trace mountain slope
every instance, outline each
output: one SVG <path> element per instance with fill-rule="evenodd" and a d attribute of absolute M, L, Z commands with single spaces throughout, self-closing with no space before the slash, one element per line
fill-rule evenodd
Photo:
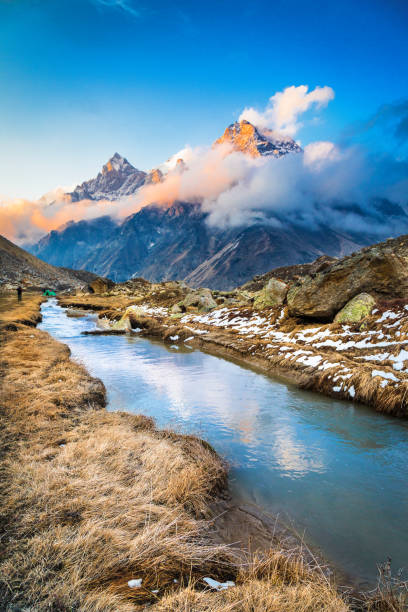
<path fill-rule="evenodd" d="M 152 281 L 171 279 L 184 279 L 193 286 L 208 286 L 213 288 L 226 289 L 245 282 L 256 274 L 261 274 L 276 266 L 298 264 L 313 260 L 325 253 L 336 256 L 350 253 L 365 242 L 324 227 L 312 230 L 292 225 L 277 227 L 271 224 L 259 224 L 242 228 L 219 229 L 209 226 L 206 221 L 207 215 L 198 204 L 175 202 L 171 207 L 147 206 L 127 219 L 119 226 L 115 226 L 102 237 L 100 232 L 91 233 L 91 226 L 97 225 L 96 221 L 73 224 L 61 231 L 53 231 L 37 245 L 36 252 L 42 258 L 74 268 L 84 268 L 119 282 L 134 276 L 142 276 Z"/>
<path fill-rule="evenodd" d="M 73 270 L 69 270 L 57 268 L 41 260 L 17 246 L 4 237 L 0 235 L 0 289 L 9 289 L 14 287 L 21 283 L 27 286 L 41 287 L 45 285 L 57 289 L 79 288 L 87 284 L 97 276 L 87 274 L 85 279 L 82 272 L 77 273 Z"/>

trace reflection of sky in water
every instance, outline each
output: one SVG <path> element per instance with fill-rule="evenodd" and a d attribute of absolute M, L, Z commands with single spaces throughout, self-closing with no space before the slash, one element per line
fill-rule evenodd
<path fill-rule="evenodd" d="M 407 565 L 408 531 L 406 524 L 408 497 L 406 484 L 408 427 L 406 423 L 379 415 L 367 409 L 302 391 L 216 357 L 187 349 L 172 350 L 162 344 L 134 336 L 81 336 L 80 331 L 94 327 L 95 319 L 92 315 L 81 318 L 67 318 L 62 310 L 49 304 L 44 309 L 43 327 L 70 345 L 74 357 L 83 362 L 92 373 L 103 380 L 108 389 L 109 408 L 139 412 L 153 416 L 160 426 L 169 424 L 177 429 L 194 432 L 209 440 L 230 462 L 232 486 L 246 499 L 250 499 L 271 510 L 290 515 L 331 558 L 349 570 L 363 577 L 374 577 L 376 564 L 390 554 L 396 565 Z"/>

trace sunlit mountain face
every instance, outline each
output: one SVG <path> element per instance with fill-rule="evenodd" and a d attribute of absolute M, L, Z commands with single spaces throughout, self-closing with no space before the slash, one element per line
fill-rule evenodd
<path fill-rule="evenodd" d="M 283 136 L 268 129 L 260 130 L 246 120 L 242 120 L 234 123 L 227 127 L 222 137 L 217 140 L 215 144 L 222 144 L 227 143 L 232 145 L 235 150 L 248 154 L 254 157 L 269 156 L 280 157 L 289 153 L 298 153 L 303 152 L 301 148 L 292 138 Z"/>

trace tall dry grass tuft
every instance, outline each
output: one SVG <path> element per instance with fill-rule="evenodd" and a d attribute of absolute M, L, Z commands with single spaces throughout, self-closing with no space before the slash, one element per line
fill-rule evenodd
<path fill-rule="evenodd" d="M 237 577 L 235 587 L 220 591 L 214 591 L 203 588 L 206 583 L 201 582 L 201 587 L 195 583 L 191 583 L 185 588 L 164 597 L 152 608 L 158 612 L 256 612 L 260 611 L 277 612 L 347 612 L 351 609 L 343 599 L 320 573 L 305 566 L 303 559 L 296 555 L 291 556 L 279 551 L 271 551 L 269 555 L 260 558 L 254 557 L 247 567 L 241 569 Z"/>

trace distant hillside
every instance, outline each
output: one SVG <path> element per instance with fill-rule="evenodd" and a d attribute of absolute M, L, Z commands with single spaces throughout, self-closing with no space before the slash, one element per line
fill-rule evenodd
<path fill-rule="evenodd" d="M 27 287 L 36 287 L 40 288 L 44 286 L 50 287 L 60 290 L 74 288 L 79 288 L 85 286 L 97 277 L 95 274 L 84 271 L 77 271 L 56 267 L 44 262 L 33 255 L 20 248 L 4 237 L 0 235 L 0 290 L 5 289 L 11 289 L 21 284 Z"/>

